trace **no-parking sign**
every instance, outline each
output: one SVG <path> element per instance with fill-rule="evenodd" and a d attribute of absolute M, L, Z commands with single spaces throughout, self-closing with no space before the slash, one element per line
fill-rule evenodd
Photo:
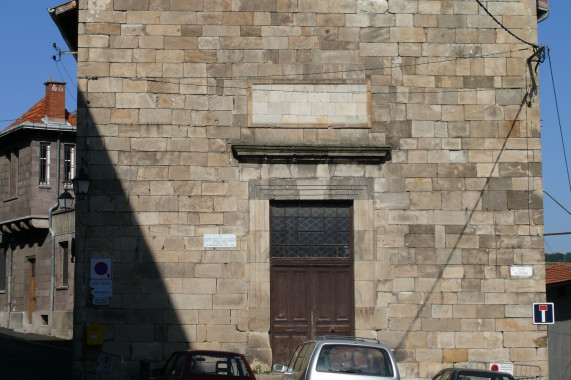
<path fill-rule="evenodd" d="M 111 259 L 101 258 L 91 259 L 91 280 L 106 279 L 112 279 L 111 263 Z"/>
<path fill-rule="evenodd" d="M 514 367 L 513 363 L 499 363 L 491 362 L 489 368 L 490 370 L 496 372 L 501 372 L 508 373 L 512 375 L 514 371 Z"/>

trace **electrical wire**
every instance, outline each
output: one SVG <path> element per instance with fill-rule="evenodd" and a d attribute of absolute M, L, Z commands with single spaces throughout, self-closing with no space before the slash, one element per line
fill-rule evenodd
<path fill-rule="evenodd" d="M 552 196 L 546 191 L 544 190 L 543 192 L 547 195 L 558 205 L 569 214 L 571 215 L 571 212 L 568 210 L 559 202 Z"/>
<path fill-rule="evenodd" d="M 485 55 L 462 57 L 453 57 L 431 62 L 420 62 L 407 64 L 399 63 L 395 63 L 391 65 L 368 68 L 364 68 L 324 71 L 320 71 L 305 73 L 293 73 L 277 75 L 270 74 L 266 75 L 252 75 L 257 79 L 275 79 L 279 77 L 283 78 L 300 77 L 305 77 L 315 75 L 344 74 L 355 72 L 361 73 L 365 73 L 377 70 L 384 70 L 398 68 L 410 67 L 426 65 L 431 65 L 465 59 L 473 59 L 494 57 L 499 55 L 524 51 L 530 48 L 521 48 L 519 49 L 509 50 Z M 200 76 L 187 76 L 182 79 L 222 79 L 235 80 L 246 79 L 247 77 L 240 78 L 235 76 L 231 77 L 227 76 L 208 77 Z M 169 81 L 168 78 L 156 77 L 146 77 L 142 79 L 159 81 L 165 83 L 180 84 L 180 81 Z M 99 77 L 93 76 L 81 76 L 80 79 L 99 79 Z M 120 77 L 114 76 L 114 78 L 119 78 L 136 80 L 142 78 L 124 77 Z M 422 58 L 431 58 L 429 57 L 419 57 Z M 193 85 L 192 83 L 188 83 L 189 85 Z"/>
<path fill-rule="evenodd" d="M 538 49 L 540 47 L 537 45 L 524 40 L 516 35 L 508 29 L 498 20 L 494 17 L 486 7 L 482 4 L 480 0 L 476 0 L 476 1 L 484 10 L 498 25 L 512 36 L 521 42 L 533 47 L 534 49 Z"/>
<path fill-rule="evenodd" d="M 59 73 L 63 83 L 65 80 L 60 69 L 58 63 L 57 65 L 57 61 L 55 61 L 56 67 Z M 69 90 L 69 89 L 66 85 L 66 92 L 77 104 L 77 100 L 75 96 L 73 96 Z"/>
<path fill-rule="evenodd" d="M 66 74 L 69 79 L 72 86 L 77 90 L 77 86 L 76 84 L 70 75 L 62 61 L 60 59 L 59 63 L 60 62 Z M 56 64 L 58 63 L 57 61 Z"/>
<path fill-rule="evenodd" d="M 547 241 L 547 240 L 544 239 L 545 244 L 547 245 L 549 249 L 551 254 L 553 253 L 553 249 L 552 248 Z"/>
<path fill-rule="evenodd" d="M 571 193 L 571 180 L 565 146 L 562 129 L 560 114 L 558 104 L 558 102 L 553 73 L 551 60 L 550 55 L 550 50 L 551 49 L 547 48 L 547 54 L 548 58 L 551 77 L 552 85 L 554 96 L 555 104 L 560 133 L 560 136 L 562 144 L 567 176 L 570 191 Z"/>

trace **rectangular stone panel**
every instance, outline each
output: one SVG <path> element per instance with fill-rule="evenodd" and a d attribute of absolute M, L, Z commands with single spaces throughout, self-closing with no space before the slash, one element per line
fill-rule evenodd
<path fill-rule="evenodd" d="M 370 85 L 368 81 L 350 82 L 307 81 L 285 82 L 255 82 L 249 83 L 248 100 L 248 119 L 250 127 L 295 128 L 371 128 L 371 98 Z"/>

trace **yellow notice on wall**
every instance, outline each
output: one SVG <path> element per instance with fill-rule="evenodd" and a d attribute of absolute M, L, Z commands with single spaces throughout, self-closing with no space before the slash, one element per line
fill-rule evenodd
<path fill-rule="evenodd" d="M 86 330 L 86 344 L 90 346 L 95 346 L 104 344 L 103 343 L 103 326 L 99 324 L 88 324 Z"/>

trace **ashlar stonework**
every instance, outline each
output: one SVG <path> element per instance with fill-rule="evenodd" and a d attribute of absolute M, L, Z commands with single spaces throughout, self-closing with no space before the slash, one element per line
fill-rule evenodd
<path fill-rule="evenodd" d="M 455 362 L 496 361 L 538 364 L 547 374 L 546 328 L 531 324 L 532 303 L 544 301 L 543 225 L 539 101 L 530 94 L 538 78 L 526 63 L 535 50 L 502 30 L 476 2 L 405 0 L 80 0 L 78 70 L 78 156 L 92 180 L 89 196 L 77 203 L 74 373 L 77 379 L 91 378 L 99 350 L 123 356 L 125 378 L 139 378 L 144 359 L 156 368 L 176 349 L 199 348 L 238 350 L 266 370 L 281 353 L 277 344 L 272 282 L 277 266 L 271 247 L 277 241 L 270 215 L 277 202 L 349 202 L 351 212 L 350 254 L 340 259 L 352 268 L 351 334 L 377 338 L 394 349 L 403 379 L 428 378 Z M 525 41 L 537 42 L 536 5 L 534 0 L 484 2 L 494 16 L 510 21 L 510 30 Z M 90 289 L 91 258 L 111 258 L 113 267 L 113 293 L 108 306 L 93 305 Z M 325 147 L 349 149 L 345 156 L 326 153 L 299 164 L 295 152 Z M 389 154 L 377 163 L 358 161 L 360 148 L 381 148 Z M 204 247 L 205 233 L 235 237 L 235 246 Z M 234 156 L 233 146 L 258 146 L 265 153 L 253 161 Z M 104 330 L 102 346 L 87 345 L 86 326 L 100 323 Z M 524 278 L 510 276 L 511 266 L 530 266 L 533 276 Z M 279 146 L 296 146 L 278 162 L 273 158 Z"/>

